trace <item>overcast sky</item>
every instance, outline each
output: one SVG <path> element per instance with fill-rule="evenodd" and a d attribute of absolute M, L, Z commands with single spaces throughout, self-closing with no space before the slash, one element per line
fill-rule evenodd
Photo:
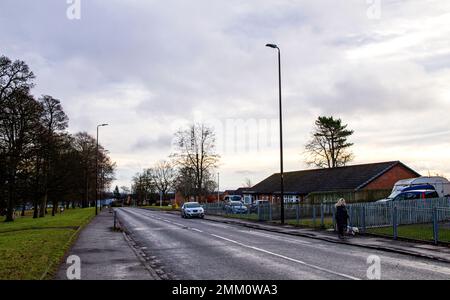
<path fill-rule="evenodd" d="M 220 165 L 221 189 L 239 187 L 247 177 L 255 183 L 278 170 L 278 85 L 276 51 L 263 46 L 269 42 L 277 43 L 282 51 L 283 83 L 285 126 L 285 170 L 305 169 L 303 149 L 310 136 L 315 119 L 320 115 L 331 115 L 342 118 L 355 133 L 352 138 L 355 163 L 361 163 L 400 160 L 424 175 L 439 173 L 450 176 L 450 2 L 441 0 L 246 0 L 80 0 L 81 10 L 77 10 L 77 0 L 0 0 L 0 55 L 25 60 L 36 74 L 35 95 L 48 94 L 60 99 L 70 119 L 70 132 L 87 131 L 94 135 L 96 124 L 106 122 L 111 126 L 102 128 L 100 142 L 110 151 L 112 159 L 117 162 L 117 185 L 129 185 L 133 174 L 167 157 L 172 151 L 173 132 L 191 122 L 205 122 L 216 128 Z"/>

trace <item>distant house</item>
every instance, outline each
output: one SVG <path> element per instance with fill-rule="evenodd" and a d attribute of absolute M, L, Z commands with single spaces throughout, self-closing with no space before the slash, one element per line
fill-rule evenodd
<path fill-rule="evenodd" d="M 194 196 L 186 197 L 180 192 L 177 192 L 173 198 L 171 200 L 171 204 L 179 206 L 183 205 L 183 203 L 188 202 L 192 202 L 199 201 L 202 203 L 216 203 L 218 200 L 218 196 L 221 202 L 222 201 L 225 195 L 225 192 L 221 192 L 217 193 L 218 192 L 212 192 L 207 195 L 202 195 L 201 199 L 200 200 Z"/>
<path fill-rule="evenodd" d="M 349 202 L 361 202 L 372 201 L 387 197 L 397 181 L 403 179 L 419 177 L 420 174 L 399 161 L 386 162 L 357 165 L 327 169 L 319 169 L 290 172 L 284 173 L 284 182 L 285 202 L 302 202 L 315 203 L 330 202 L 334 201 L 338 198 L 343 197 Z M 244 194 L 253 196 L 253 199 L 264 200 L 268 200 L 272 202 L 280 200 L 280 173 L 271 176 L 251 188 L 246 190 Z"/>

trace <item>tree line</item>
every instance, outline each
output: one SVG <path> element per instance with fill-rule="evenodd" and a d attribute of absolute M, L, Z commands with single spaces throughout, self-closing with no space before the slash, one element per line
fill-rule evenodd
<path fill-rule="evenodd" d="M 132 192 L 138 203 L 139 204 L 149 201 L 154 203 L 155 199 L 155 194 L 161 194 L 164 200 L 170 192 L 174 193 L 177 192 L 187 199 L 193 198 L 199 201 L 203 201 L 209 194 L 217 189 L 217 185 L 214 174 L 220 157 L 215 151 L 216 141 L 214 129 L 205 124 L 192 124 L 186 128 L 182 129 L 175 133 L 174 140 L 175 152 L 170 155 L 168 160 L 163 160 L 135 175 L 132 180 Z"/>
<path fill-rule="evenodd" d="M 55 215 L 59 206 L 72 207 L 86 207 L 93 206 L 96 193 L 96 178 L 99 178 L 98 191 L 104 191 L 114 179 L 115 163 L 111 161 L 107 151 L 99 144 L 97 153 L 97 140 L 86 132 L 71 134 L 67 131 L 69 119 L 62 107 L 61 101 L 49 95 L 44 95 L 38 98 L 30 94 L 34 86 L 35 75 L 24 61 L 19 60 L 13 61 L 5 56 L 0 56 L 0 215 L 6 215 L 5 221 L 9 222 L 14 220 L 14 211 L 20 209 L 23 216 L 26 209 L 33 209 L 33 218 L 43 217 L 48 213 L 47 208 L 48 204 L 52 204 L 51 214 Z M 97 170 L 96 165 L 97 154 L 99 165 Z"/>
<path fill-rule="evenodd" d="M 135 175 L 132 180 L 132 193 L 138 205 L 147 202 L 156 202 L 159 197 L 158 194 L 162 194 L 163 199 L 166 199 L 169 192 L 176 192 L 188 199 L 192 198 L 201 201 L 217 189 L 217 184 L 214 177 L 214 172 L 220 157 L 215 151 L 215 134 L 213 129 L 204 124 L 194 124 L 184 129 L 180 129 L 175 135 L 174 143 L 176 151 L 169 156 L 169 160 L 163 160 Z M 354 132 L 348 129 L 341 119 L 336 119 L 332 117 L 320 116 L 315 122 L 315 127 L 311 139 L 305 146 L 305 160 L 308 166 L 323 168 L 333 168 L 345 166 L 355 158 L 349 149 L 354 145 L 347 140 Z M 247 178 L 243 185 L 249 189 L 254 185 Z"/>

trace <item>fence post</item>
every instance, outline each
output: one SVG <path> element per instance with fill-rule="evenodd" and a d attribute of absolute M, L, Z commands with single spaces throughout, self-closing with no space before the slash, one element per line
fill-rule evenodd
<path fill-rule="evenodd" d="M 313 227 L 315 227 L 316 223 L 316 206 L 315 204 L 311 204 L 313 205 Z"/>
<path fill-rule="evenodd" d="M 269 221 L 272 221 L 272 205 L 270 202 L 268 207 L 269 209 Z"/>
<path fill-rule="evenodd" d="M 353 206 L 350 206 L 349 219 L 349 226 L 352 227 L 353 227 Z"/>
<path fill-rule="evenodd" d="M 333 230 L 336 231 L 336 221 L 335 216 L 336 210 L 335 212 L 336 208 L 334 204 L 332 207 L 332 218 L 333 226 Z"/>
<path fill-rule="evenodd" d="M 437 245 L 439 241 L 438 224 L 438 212 L 436 207 L 434 207 L 433 210 L 433 231 L 434 243 Z"/>
<path fill-rule="evenodd" d="M 324 222 L 324 206 L 322 202 L 321 205 L 321 228 L 324 228 L 325 227 Z"/>
<path fill-rule="evenodd" d="M 397 215 L 397 207 L 395 206 L 393 206 L 393 234 L 394 240 L 397 240 L 398 236 L 398 232 Z"/>
<path fill-rule="evenodd" d="M 296 221 L 298 226 L 300 222 L 298 221 L 300 221 L 299 216 L 300 218 L 300 203 L 298 203 L 296 209 Z"/>
<path fill-rule="evenodd" d="M 366 231 L 366 207 L 364 206 L 362 206 L 362 232 L 365 233 Z"/>

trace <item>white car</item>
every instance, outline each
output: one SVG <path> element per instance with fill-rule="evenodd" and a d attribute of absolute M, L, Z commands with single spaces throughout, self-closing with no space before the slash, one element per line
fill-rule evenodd
<path fill-rule="evenodd" d="M 192 217 L 204 218 L 204 208 L 197 202 L 187 202 L 186 204 L 185 202 L 181 208 L 181 214 L 182 218 L 194 218 Z"/>

